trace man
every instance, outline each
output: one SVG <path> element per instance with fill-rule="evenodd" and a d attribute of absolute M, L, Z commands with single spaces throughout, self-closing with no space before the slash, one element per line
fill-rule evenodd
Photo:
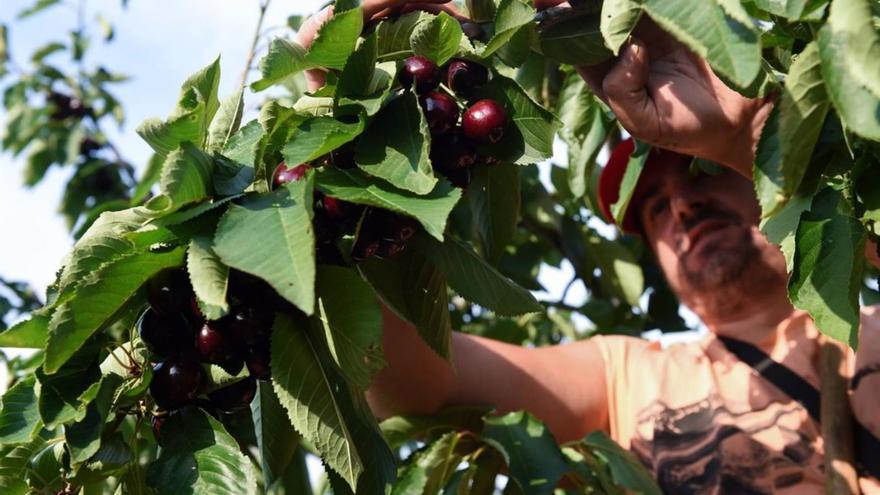
<path fill-rule="evenodd" d="M 640 232 L 681 301 L 699 315 L 711 332 L 702 342 L 663 349 L 642 340 L 628 337 L 598 337 L 566 345 L 529 349 L 458 333 L 452 337 L 452 367 L 433 353 L 407 324 L 385 309 L 384 351 L 389 365 L 377 375 L 367 397 L 379 417 L 402 413 L 430 413 L 451 404 L 491 404 L 501 412 L 526 409 L 546 423 L 560 443 L 578 439 L 601 428 L 650 467 L 666 493 L 824 493 L 823 441 L 812 403 L 801 392 L 820 388 L 818 361 L 820 336 L 809 316 L 793 308 L 788 299 L 786 265 L 780 250 L 763 236 L 757 227 L 760 211 L 750 177 L 755 145 L 772 102 L 746 99 L 723 85 L 706 63 L 652 25 L 643 22 L 618 59 L 604 66 L 578 69 L 632 135 L 664 148 L 710 159 L 728 166 L 720 174 L 691 174 L 686 156 L 668 151 L 652 152 L 622 227 Z M 850 402 L 862 434 L 880 436 L 880 364 L 880 308 L 863 309 L 859 352 L 846 357 L 846 375 L 853 378 Z M 616 199 L 606 191 L 616 191 L 632 144 L 616 148 L 603 174 L 601 200 L 605 208 Z M 862 493 L 880 493 L 880 472 L 865 466 L 878 463 L 863 456 L 859 475 Z M 365 1 L 366 16 L 407 3 L 400 0 Z M 306 24 L 300 34 L 300 42 L 307 45 L 328 12 Z M 755 368 L 745 362 L 756 351 L 773 359 Z M 788 382 L 780 383 L 767 378 L 767 369 L 786 375 Z M 310 73 L 312 84 L 320 84 L 321 75 Z"/>

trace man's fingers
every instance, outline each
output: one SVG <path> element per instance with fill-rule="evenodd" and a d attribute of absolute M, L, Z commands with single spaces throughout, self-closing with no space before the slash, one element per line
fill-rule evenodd
<path fill-rule="evenodd" d="M 658 136 L 658 126 L 657 117 L 653 102 L 648 94 L 646 86 L 649 72 L 649 62 L 646 48 L 643 43 L 637 40 L 633 40 L 623 50 L 619 61 L 603 80 L 602 89 L 607 102 L 623 126 L 636 137 L 649 141 L 654 141 Z"/>

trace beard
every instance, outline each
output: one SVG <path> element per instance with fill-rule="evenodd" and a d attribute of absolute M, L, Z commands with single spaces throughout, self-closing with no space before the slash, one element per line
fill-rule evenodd
<path fill-rule="evenodd" d="M 680 273 L 681 277 L 691 288 L 701 292 L 726 288 L 738 289 L 738 281 L 751 278 L 749 267 L 761 260 L 761 254 L 759 249 L 753 241 L 751 229 L 745 226 L 725 227 L 732 231 L 729 235 L 717 236 L 713 239 L 700 244 L 681 256 Z"/>

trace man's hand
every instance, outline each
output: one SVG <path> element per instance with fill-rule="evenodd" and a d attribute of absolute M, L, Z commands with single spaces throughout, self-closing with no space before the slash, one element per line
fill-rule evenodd
<path fill-rule="evenodd" d="M 618 59 L 599 66 L 577 68 L 598 96 L 610 106 L 623 126 L 635 137 L 649 143 L 685 154 L 706 158 L 731 167 L 751 179 L 754 151 L 762 128 L 772 106 L 768 100 L 746 98 L 728 87 L 715 75 L 707 63 L 648 19 L 643 19 L 637 27 L 630 42 L 622 48 Z"/>

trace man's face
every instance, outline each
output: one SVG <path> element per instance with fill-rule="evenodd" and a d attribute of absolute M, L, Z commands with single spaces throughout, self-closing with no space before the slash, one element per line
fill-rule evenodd
<path fill-rule="evenodd" d="M 653 249 L 670 285 L 684 302 L 707 320 L 723 319 L 728 312 L 741 310 L 751 296 L 759 296 L 767 289 L 777 289 L 786 282 L 785 260 L 776 246 L 768 242 L 758 228 L 760 210 L 752 183 L 732 170 L 725 168 L 719 173 L 692 172 L 683 160 L 677 164 L 655 164 L 639 182 L 637 211 L 645 237 Z"/>

